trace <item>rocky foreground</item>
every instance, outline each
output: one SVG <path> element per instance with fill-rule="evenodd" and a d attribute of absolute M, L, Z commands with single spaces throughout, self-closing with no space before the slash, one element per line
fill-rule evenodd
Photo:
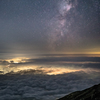
<path fill-rule="evenodd" d="M 100 84 L 98 85 L 96 85 L 90 88 L 86 89 L 82 91 L 77 91 L 65 96 L 66 97 L 63 97 L 57 100 L 100 100 Z"/>

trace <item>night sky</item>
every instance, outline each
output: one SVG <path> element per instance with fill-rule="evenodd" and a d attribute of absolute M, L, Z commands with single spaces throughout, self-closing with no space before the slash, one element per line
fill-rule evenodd
<path fill-rule="evenodd" d="M 71 53 L 80 54 L 86 54 L 90 53 L 95 54 L 100 54 L 100 0 L 0 0 L 0 51 L 1 57 L 5 56 L 2 54 L 33 54 L 31 55 L 38 54 L 67 54 Z"/>
<path fill-rule="evenodd" d="M 56 100 L 72 92 L 80 91 L 96 84 L 100 84 L 100 0 L 0 0 L 0 100 L 24 100 L 28 99 L 33 100 Z"/>

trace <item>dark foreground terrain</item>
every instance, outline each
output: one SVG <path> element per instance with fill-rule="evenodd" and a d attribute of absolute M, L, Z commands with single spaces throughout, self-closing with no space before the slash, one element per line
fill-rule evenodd
<path fill-rule="evenodd" d="M 59 99 L 57 100 L 100 100 L 100 84 L 98 85 L 96 85 L 90 88 L 86 89 L 82 91 L 77 91 L 70 94 L 66 96 Z"/>

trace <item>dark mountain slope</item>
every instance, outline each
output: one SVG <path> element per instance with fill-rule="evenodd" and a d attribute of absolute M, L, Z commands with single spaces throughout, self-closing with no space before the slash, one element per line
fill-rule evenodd
<path fill-rule="evenodd" d="M 86 89 L 82 91 L 77 91 L 70 94 L 66 96 L 59 99 L 57 100 L 100 100 L 100 84 L 98 85 L 96 85 L 90 88 Z"/>

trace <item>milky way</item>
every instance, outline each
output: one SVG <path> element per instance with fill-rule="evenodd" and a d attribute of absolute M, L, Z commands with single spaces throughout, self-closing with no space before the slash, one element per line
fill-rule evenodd
<path fill-rule="evenodd" d="M 58 8 L 58 12 L 56 16 L 53 16 L 55 17 L 51 20 L 50 24 L 51 22 L 51 26 L 53 26 L 51 30 L 52 30 L 50 36 L 51 34 L 50 41 L 52 41 L 51 44 L 54 50 L 55 47 L 60 45 L 61 43 L 62 38 L 63 40 L 64 34 L 67 34 L 69 30 L 68 31 L 70 24 L 71 26 L 73 18 L 72 17 L 74 16 L 70 16 L 72 10 L 73 12 L 74 10 L 77 5 L 77 0 L 74 0 L 73 2 L 69 0 L 63 0 L 59 2 L 57 8 Z M 76 11 L 75 13 L 77 13 Z"/>
<path fill-rule="evenodd" d="M 14 0 L 9 1 L 11 0 L 3 1 L 5 0 L 0 0 L 0 53 L 5 54 L 5 53 L 18 54 L 26 53 L 36 55 L 34 54 L 53 53 L 90 53 L 99 53 L 100 51 L 100 23 L 100 0 L 49 0 L 33 0 L 35 1 L 29 0 L 22 0 L 18 1 Z"/>

